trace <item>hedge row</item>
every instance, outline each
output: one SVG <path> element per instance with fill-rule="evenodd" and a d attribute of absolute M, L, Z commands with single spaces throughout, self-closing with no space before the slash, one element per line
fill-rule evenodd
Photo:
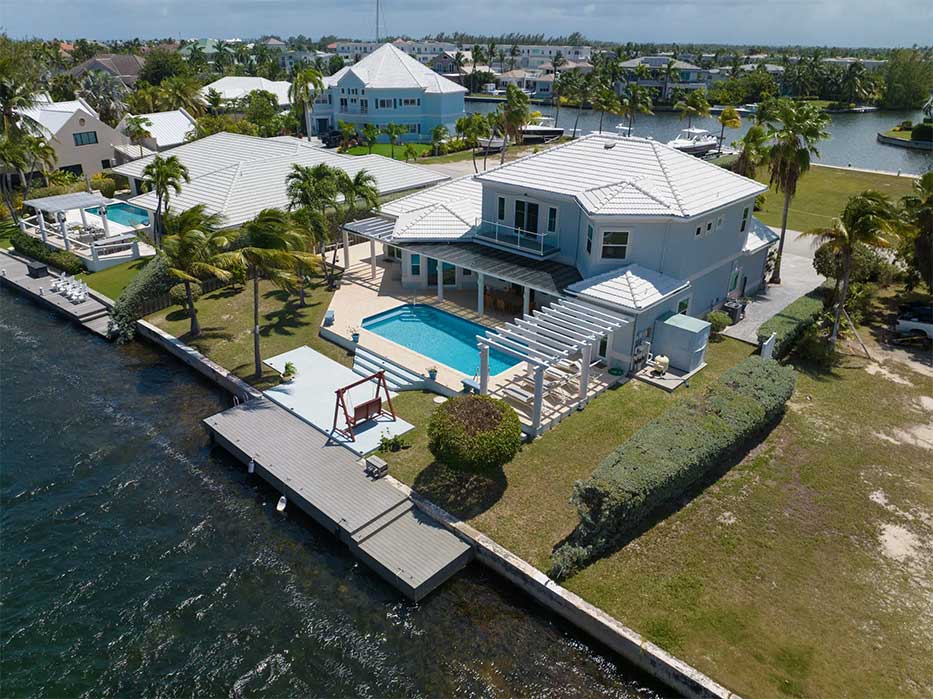
<path fill-rule="evenodd" d="M 114 304 L 111 314 L 111 332 L 116 334 L 117 340 L 122 343 L 131 340 L 135 334 L 135 322 L 144 315 L 144 305 L 147 300 L 168 292 L 177 283 L 177 279 L 170 275 L 166 264 L 160 255 L 152 258 L 128 285 Z"/>
<path fill-rule="evenodd" d="M 789 305 L 763 324 L 758 331 L 758 338 L 759 344 L 770 337 L 772 333 L 777 333 L 773 356 L 777 359 L 782 358 L 788 354 L 806 329 L 812 325 L 823 310 L 826 291 L 823 287 L 819 287 Z"/>
<path fill-rule="evenodd" d="M 575 483 L 571 501 L 577 508 L 581 521 L 574 533 L 552 556 L 552 576 L 560 579 L 587 562 L 613 549 L 623 537 L 659 506 L 681 496 L 688 488 L 748 446 L 779 419 L 795 387 L 794 370 L 754 355 L 729 370 L 700 396 L 679 401 L 666 412 L 643 427 L 598 466 L 589 479 Z"/>
<path fill-rule="evenodd" d="M 70 252 L 51 248 L 40 240 L 23 233 L 18 227 L 10 234 L 10 240 L 15 250 L 20 254 L 45 263 L 67 274 L 79 274 L 85 271 L 85 266 L 79 257 Z"/>

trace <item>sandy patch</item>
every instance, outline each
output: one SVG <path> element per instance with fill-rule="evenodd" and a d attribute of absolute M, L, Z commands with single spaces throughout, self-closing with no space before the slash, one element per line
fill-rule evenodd
<path fill-rule="evenodd" d="M 911 386 L 912 384 L 909 380 L 896 373 L 888 368 L 876 363 L 867 363 L 864 368 L 871 375 L 876 376 L 880 376 L 897 384 Z"/>
<path fill-rule="evenodd" d="M 894 524 L 883 524 L 879 538 L 884 555 L 899 562 L 905 562 L 918 559 L 923 553 L 920 539 L 908 529 Z"/>
<path fill-rule="evenodd" d="M 933 450 L 933 425 L 929 424 L 919 424 L 907 429 L 901 429 L 895 430 L 893 434 L 897 441 L 930 450 Z"/>
<path fill-rule="evenodd" d="M 726 511 L 721 514 L 718 518 L 718 522 L 728 526 L 733 524 L 736 522 L 736 518 L 734 514 L 730 512 Z"/>
<path fill-rule="evenodd" d="M 929 396 L 921 396 L 919 399 L 920 406 L 922 410 L 929 412 L 933 412 L 933 397 Z"/>

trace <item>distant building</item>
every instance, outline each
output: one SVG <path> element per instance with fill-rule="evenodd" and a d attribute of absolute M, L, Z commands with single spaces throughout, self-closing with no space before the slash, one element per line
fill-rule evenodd
<path fill-rule="evenodd" d="M 287 43 L 275 37 L 270 37 L 258 42 L 258 45 L 263 46 L 269 49 L 279 51 L 283 51 L 287 49 Z"/>
<path fill-rule="evenodd" d="M 312 50 L 308 51 L 298 50 L 285 50 L 280 52 L 279 61 L 281 67 L 288 71 L 292 71 L 297 65 L 303 63 L 311 64 L 320 59 L 326 63 L 336 54 L 327 52 Z"/>
<path fill-rule="evenodd" d="M 711 81 L 710 71 L 689 63 L 663 55 L 641 56 L 618 64 L 625 72 L 625 77 L 616 86 L 621 90 L 628 83 L 636 83 L 640 86 L 655 90 L 662 100 L 670 100 L 675 89 L 691 92 L 701 88 L 707 88 Z M 636 76 L 636 70 L 643 65 L 648 68 L 649 76 L 644 78 Z M 672 64 L 672 74 L 668 76 L 668 64 Z"/>
<path fill-rule="evenodd" d="M 178 53 L 187 59 L 195 48 L 198 48 L 206 57 L 211 58 L 218 52 L 219 47 L 224 42 L 210 38 L 202 38 L 200 39 L 193 39 L 178 50 Z"/>
<path fill-rule="evenodd" d="M 102 71 L 119 78 L 126 87 L 131 88 L 136 84 L 141 70 L 144 64 L 144 58 L 133 54 L 101 54 L 79 64 L 71 69 L 70 73 L 80 80 L 87 72 L 96 71 Z"/>
<path fill-rule="evenodd" d="M 287 81 L 271 81 L 261 77 L 243 76 L 225 76 L 205 86 L 202 90 L 202 94 L 207 95 L 210 90 L 214 90 L 220 94 L 222 101 L 227 102 L 244 98 L 251 92 L 258 90 L 267 91 L 276 96 L 279 108 L 283 110 L 291 106 L 289 94 L 291 83 Z"/>
<path fill-rule="evenodd" d="M 505 89 L 512 83 L 532 97 L 539 99 L 546 99 L 551 97 L 553 88 L 554 76 L 545 74 L 540 70 L 528 70 L 519 68 L 499 74 L 498 78 L 500 89 Z"/>
<path fill-rule="evenodd" d="M 400 124 L 409 131 L 404 140 L 415 141 L 429 140 L 431 131 L 441 123 L 453 133 L 456 120 L 464 115 L 464 98 L 465 88 L 443 77 L 407 54 L 394 44 L 385 44 L 354 65 L 345 67 L 333 75 L 325 78 L 326 90 L 313 104 L 313 113 L 308 114 L 311 133 L 323 133 L 335 128 L 340 121 L 356 124 L 360 128 L 365 124 L 373 124 L 381 128 L 390 123 Z"/>

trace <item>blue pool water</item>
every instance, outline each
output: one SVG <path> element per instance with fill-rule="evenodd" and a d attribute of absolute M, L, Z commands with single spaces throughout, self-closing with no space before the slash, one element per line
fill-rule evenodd
<path fill-rule="evenodd" d="M 415 304 L 393 309 L 364 319 L 363 328 L 445 365 L 470 376 L 477 374 L 479 369 L 479 353 L 476 342 L 476 336 L 481 335 L 489 328 L 427 305 Z M 519 363 L 517 359 L 491 349 L 489 360 L 490 375 L 496 375 Z"/>
<path fill-rule="evenodd" d="M 149 211 L 126 203 L 118 203 L 107 206 L 107 215 L 108 219 L 121 224 L 132 227 L 149 224 Z M 96 207 L 87 209 L 90 213 L 99 214 L 99 209 Z"/>

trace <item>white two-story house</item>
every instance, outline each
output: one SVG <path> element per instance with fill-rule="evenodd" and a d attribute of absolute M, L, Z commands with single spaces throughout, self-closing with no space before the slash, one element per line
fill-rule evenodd
<path fill-rule="evenodd" d="M 469 177 L 459 179 L 388 203 L 379 216 L 348 225 L 349 230 L 385 244 L 388 255 L 398 260 L 403 287 L 444 295 L 445 289 L 476 290 L 476 310 L 481 314 L 494 299 L 497 309 L 520 316 L 559 299 L 577 298 L 628 320 L 604 340 L 597 351 L 609 365 L 627 371 L 639 369 L 639 356 L 652 341 L 662 344 L 651 351 L 665 353 L 689 371 L 702 363 L 704 346 L 678 348 L 666 322 L 702 333 L 707 324 L 696 321 L 731 297 L 750 295 L 764 284 L 770 252 L 778 236 L 753 217 L 754 200 L 766 186 L 652 140 L 601 135 L 590 135 Z"/>

